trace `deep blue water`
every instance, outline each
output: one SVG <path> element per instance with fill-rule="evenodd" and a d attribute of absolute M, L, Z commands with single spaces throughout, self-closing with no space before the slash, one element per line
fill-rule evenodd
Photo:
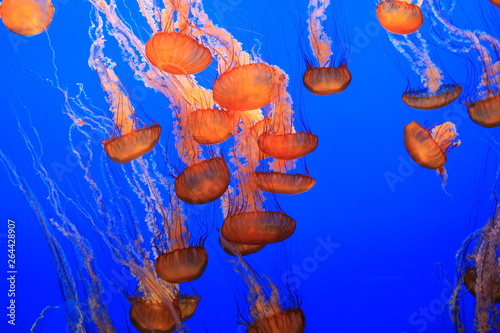
<path fill-rule="evenodd" d="M 304 36 L 307 1 L 222 0 L 204 2 L 208 14 L 243 42 L 245 50 L 258 49 L 263 59 L 284 69 L 290 77 L 290 91 L 313 133 L 319 136 L 319 146 L 307 159 L 308 170 L 318 183 L 310 192 L 294 196 L 277 196 L 280 207 L 297 221 L 296 233 L 282 244 L 270 245 L 248 260 L 259 274 L 267 275 L 287 294 L 285 280 L 293 284 L 306 316 L 308 332 L 409 332 L 454 332 L 445 303 L 455 282 L 455 255 L 466 236 L 483 225 L 494 213 L 493 189 L 499 164 L 498 130 L 481 128 L 468 118 L 465 106 L 457 101 L 448 107 L 432 111 L 417 111 L 406 106 L 400 98 L 409 80 L 416 80 L 408 62 L 392 46 L 374 15 L 375 3 L 368 1 L 343 1 L 345 20 L 338 23 L 337 36 L 351 48 L 347 64 L 354 78 L 345 92 L 330 96 L 313 96 L 301 86 L 301 77 L 305 67 L 301 50 L 308 48 Z M 0 31 L 1 63 L 0 117 L 2 124 L 0 149 L 12 162 L 17 172 L 38 196 L 38 201 L 50 212 L 46 191 L 32 167 L 33 163 L 18 127 L 23 127 L 39 153 L 43 149 L 42 160 L 58 187 L 85 203 L 88 184 L 79 172 L 69 149 L 69 117 L 63 114 L 63 97 L 56 84 L 73 96 L 77 93 L 77 83 L 82 83 L 89 99 L 97 108 L 106 109 L 104 95 L 95 74 L 87 63 L 91 41 L 88 35 L 90 8 L 88 2 L 63 0 L 54 2 L 56 13 L 48 32 L 34 37 L 19 37 L 2 27 Z M 3 166 L 0 170 L 0 252 L 2 275 L 0 286 L 0 332 L 27 332 L 45 307 L 51 306 L 35 332 L 66 332 L 66 317 L 52 255 L 35 215 L 20 190 L 11 181 Z M 245 315 L 245 287 L 226 256 L 219 250 L 217 230 L 223 220 L 220 213 L 214 221 L 209 212 L 197 218 L 211 220 L 200 232 L 206 231 L 210 262 L 203 277 L 189 285 L 202 299 L 194 317 L 186 323 L 192 332 L 244 332 L 244 326 L 238 324 L 239 310 Z M 455 122 L 462 144 L 450 153 L 446 166 L 448 173 L 447 193 L 441 188 L 441 180 L 434 172 L 414 165 L 403 146 L 403 127 L 412 120 L 431 125 L 447 121 Z M 466 98 L 477 84 L 477 56 L 455 54 L 430 42 L 431 52 L 447 76 L 463 86 Z M 456 9 L 456 24 L 466 28 L 486 30 L 498 39 L 499 31 L 489 23 L 500 18 L 500 10 L 484 0 L 481 6 L 467 0 Z M 122 79 L 129 90 L 147 96 L 140 99 L 139 107 L 165 127 L 164 143 L 168 147 L 170 113 L 164 99 L 144 87 L 129 74 Z M 16 222 L 16 326 L 7 324 L 7 246 L 8 218 Z M 124 295 L 135 291 L 131 283 L 118 290 L 105 281 L 107 303 L 119 332 L 134 331 L 128 320 L 128 304 Z M 102 272 L 111 279 L 127 274 L 109 269 L 111 261 L 98 239 L 88 239 L 96 251 Z M 472 327 L 473 297 L 464 295 L 465 321 Z M 82 231 L 89 227 L 81 216 L 69 210 L 65 213 Z M 120 62 L 121 53 L 111 46 L 109 56 Z M 63 248 L 71 249 L 67 240 L 56 232 Z M 58 164 L 68 167 L 60 178 L 56 170 Z M 316 254 L 325 243 L 330 245 L 321 257 Z M 336 24 L 327 20 L 330 29 Z M 123 64 L 119 71 L 127 72 Z"/>

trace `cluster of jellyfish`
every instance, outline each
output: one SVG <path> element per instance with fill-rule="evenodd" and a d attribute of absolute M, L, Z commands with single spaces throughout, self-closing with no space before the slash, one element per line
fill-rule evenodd
<path fill-rule="evenodd" d="M 197 281 L 205 272 L 209 259 L 203 238 L 196 240 L 187 228 L 193 208 L 219 202 L 223 217 L 219 244 L 232 260 L 247 286 L 250 320 L 247 324 L 247 332 L 304 332 L 306 320 L 300 306 L 286 307 L 276 286 L 255 272 L 243 258 L 263 249 L 267 245 L 282 242 L 293 235 L 297 222 L 281 210 L 275 201 L 275 194 L 299 194 L 311 189 L 316 182 L 309 174 L 296 172 L 304 157 L 316 149 L 319 137 L 299 125 L 288 88 L 288 75 L 278 67 L 267 63 L 257 54 L 251 54 L 226 30 L 212 23 L 199 0 L 167 0 L 160 9 L 154 0 L 139 0 L 137 4 L 150 36 L 145 40 L 125 22 L 115 0 L 89 0 L 93 8 L 89 65 L 96 72 L 110 109 L 100 113 L 87 104 L 84 92 L 72 97 L 58 86 L 65 98 L 65 113 L 73 122 L 70 140 L 78 136 L 90 139 L 95 132 L 107 135 L 99 153 L 88 143 L 85 155 L 72 146 L 90 193 L 88 202 L 78 202 L 54 184 L 39 158 L 40 153 L 27 141 L 36 170 L 47 192 L 52 214 L 45 212 L 37 194 L 18 177 L 14 167 L 0 151 L 0 161 L 11 173 L 11 179 L 21 188 L 37 215 L 54 256 L 66 300 L 78 300 L 68 312 L 71 332 L 83 332 L 89 325 L 101 332 L 115 332 L 102 296 L 94 249 L 90 247 L 78 225 L 69 219 L 66 210 L 70 207 L 85 220 L 116 263 L 126 268 L 136 281 L 136 291 L 128 297 L 130 322 L 140 332 L 169 332 L 186 330 L 185 322 L 194 315 L 201 296 L 181 294 L 179 284 Z M 408 107 L 425 112 L 445 108 L 460 98 L 473 122 L 487 128 L 500 126 L 500 42 L 487 32 L 458 28 L 451 19 L 456 2 L 447 5 L 437 0 L 383 0 L 377 4 L 376 15 L 394 48 L 406 58 L 422 86 L 408 86 L 401 98 Z M 466 240 L 459 253 L 458 282 L 450 303 L 450 312 L 458 332 L 466 331 L 460 316 L 459 302 L 463 286 L 476 298 L 475 329 L 479 332 L 499 331 L 497 305 L 500 301 L 500 269 L 498 254 L 500 243 L 500 220 L 498 207 L 495 216 L 483 228 Z M 309 59 L 301 83 L 314 95 L 339 94 L 348 87 L 352 79 L 345 57 L 335 64 L 331 41 L 324 26 L 329 0 L 309 0 L 308 35 L 313 58 Z M 436 170 L 446 187 L 447 174 L 445 167 L 448 153 L 460 143 L 455 125 L 449 121 L 428 129 L 412 120 L 404 129 L 404 144 L 411 158 L 422 167 Z M 114 38 L 122 53 L 123 62 L 143 85 L 165 96 L 173 119 L 169 127 L 174 143 L 162 139 L 162 125 L 152 120 L 142 121 L 133 106 L 126 87 L 115 70 L 117 63 L 106 55 L 107 38 Z M 24 36 L 37 35 L 47 30 L 55 12 L 50 0 L 2 0 L 0 16 L 7 29 Z M 455 53 L 473 54 L 481 69 L 479 83 L 467 97 L 461 97 L 462 87 L 443 75 L 443 71 L 432 60 L 425 34 L 428 29 L 435 41 Z M 74 243 L 81 269 L 86 272 L 84 300 L 79 300 L 70 267 L 54 233 L 60 232 Z M 203 74 L 216 67 L 216 78 L 207 86 Z M 489 0 L 492 11 L 500 7 L 498 0 Z M 139 213 L 132 207 L 139 201 L 144 211 Z"/>
<path fill-rule="evenodd" d="M 126 268 L 137 281 L 135 292 L 128 296 L 130 322 L 140 332 L 169 332 L 187 330 L 184 322 L 193 316 L 201 296 L 181 294 L 179 284 L 193 282 L 203 275 L 209 262 L 203 236 L 196 240 L 187 228 L 192 207 L 219 202 L 224 219 L 220 230 L 220 245 L 226 253 L 236 258 L 234 262 L 248 288 L 250 320 L 247 324 L 247 332 L 304 332 L 305 316 L 299 306 L 285 308 L 282 295 L 270 280 L 256 274 L 243 257 L 260 251 L 264 246 L 286 240 L 296 230 L 296 221 L 281 210 L 275 201 L 275 194 L 299 194 L 311 189 L 316 181 L 307 173 L 295 172 L 303 157 L 316 150 L 319 138 L 297 121 L 288 87 L 288 75 L 278 67 L 267 63 L 257 54 L 249 54 L 228 31 L 213 24 L 204 10 L 201 0 L 168 0 L 159 8 L 153 0 L 139 0 L 137 4 L 151 35 L 144 41 L 123 19 L 114 0 L 90 0 L 92 7 L 91 44 L 89 66 L 96 72 L 110 111 L 97 111 L 86 99 L 84 91 L 73 97 L 56 84 L 66 100 L 64 113 L 72 120 L 70 140 L 84 179 L 88 182 L 89 202 L 76 202 L 70 194 L 56 186 L 41 162 L 33 166 L 49 194 L 48 201 L 53 210 L 52 214 L 46 212 L 36 193 L 25 184 L 19 184 L 38 217 L 54 256 L 66 300 L 76 300 L 68 318 L 72 332 L 80 332 L 89 326 L 101 332 L 115 332 L 107 307 L 103 302 L 95 252 L 85 239 L 85 232 L 67 216 L 68 205 L 85 220 L 116 263 Z M 323 25 L 329 1 L 310 0 L 308 30 L 314 61 L 308 61 L 302 84 L 314 95 L 327 95 L 343 92 L 352 80 L 345 61 L 334 66 L 330 40 Z M 147 87 L 163 95 L 173 113 L 170 128 L 174 142 L 161 141 L 164 124 L 141 119 L 133 106 L 127 88 L 115 69 L 118 64 L 105 54 L 108 37 L 114 38 L 122 52 L 123 60 L 135 77 Z M 26 36 L 36 35 L 48 30 L 55 11 L 49 0 L 4 0 L 0 7 L 0 15 L 5 26 L 14 33 Z M 60 232 L 74 243 L 81 270 L 85 271 L 84 300 L 79 300 L 69 265 L 62 249 L 56 240 L 55 232 Z M 99 152 L 88 143 L 85 155 L 72 144 L 77 136 L 89 139 L 96 132 L 107 136 Z M 210 88 L 198 83 L 205 70 L 216 67 L 217 74 Z M 4 155 L 0 158 L 16 183 L 22 180 Z M 39 152 L 34 148 L 28 150 L 34 160 L 40 161 Z M 132 201 L 142 203 L 144 212 L 136 212 Z"/>
<path fill-rule="evenodd" d="M 447 3 L 438 0 L 418 1 L 414 3 L 409 0 L 384 0 L 378 4 L 376 12 L 380 24 L 387 30 L 389 39 L 397 51 L 410 61 L 412 70 L 419 76 L 422 87 L 415 88 L 409 85 L 402 96 L 402 101 L 411 108 L 426 111 L 444 108 L 457 100 L 462 93 L 462 86 L 446 80 L 442 71 L 432 60 L 422 27 L 429 25 L 428 30 L 435 42 L 443 45 L 446 49 L 456 53 L 471 54 L 474 64 L 479 60 L 480 74 L 477 86 L 470 88 L 469 96 L 459 98 L 460 102 L 466 106 L 470 120 L 484 128 L 500 127 L 500 41 L 484 31 L 460 29 L 453 23 L 452 17 L 456 2 Z M 500 300 L 500 261 L 498 255 L 500 249 L 499 226 L 499 208 L 497 207 L 494 217 L 481 229 L 466 239 L 458 254 L 458 281 L 450 302 L 450 315 L 458 332 L 465 332 L 465 326 L 460 315 L 459 301 L 463 296 L 462 290 L 464 286 L 476 299 L 475 305 L 474 328 L 477 332 L 488 332 L 500 330 L 497 304 Z M 413 121 L 404 127 L 404 144 L 409 155 L 418 165 L 430 169 L 435 169 L 442 179 L 442 186 L 446 186 L 447 175 L 444 167 L 449 151 L 461 143 L 456 139 L 458 135 L 454 123 L 446 122 L 431 128 L 426 128 Z M 498 12 L 499 1 L 491 0 L 486 10 Z"/>

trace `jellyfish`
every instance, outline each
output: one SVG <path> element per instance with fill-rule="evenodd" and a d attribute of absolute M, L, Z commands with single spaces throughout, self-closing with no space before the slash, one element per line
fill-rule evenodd
<path fill-rule="evenodd" d="M 461 310 L 459 304 L 462 293 L 461 292 L 463 286 L 475 297 L 474 326 L 476 332 L 483 333 L 500 330 L 499 318 L 498 316 L 499 312 L 500 294 L 500 268 L 498 255 L 500 248 L 500 205 L 497 203 L 494 216 L 481 228 L 466 238 L 457 254 L 457 266 L 458 280 L 450 301 L 450 314 L 453 321 L 458 332 L 465 332 L 465 328 L 461 318 Z"/>
<path fill-rule="evenodd" d="M 309 14 L 308 24 L 309 40 L 312 51 L 318 63 L 318 67 L 313 67 L 312 62 L 307 62 L 307 68 L 303 76 L 303 85 L 312 93 L 318 95 L 327 95 L 340 93 L 345 90 L 350 83 L 352 78 L 345 59 L 341 60 L 339 67 L 332 67 L 333 52 L 331 46 L 332 42 L 326 33 L 323 23 L 326 19 L 325 12 L 330 2 L 329 0 L 310 0 L 308 8 Z"/>
<path fill-rule="evenodd" d="M 246 111 L 260 108 L 265 106 L 271 102 L 276 94 L 277 79 L 276 70 L 270 65 L 263 63 L 255 63 L 237 66 L 223 73 L 220 77 L 216 79 L 213 85 L 213 97 L 215 102 L 222 107 L 231 111 Z"/>
<path fill-rule="evenodd" d="M 189 127 L 192 134 L 192 137 L 197 143 L 209 145 L 218 144 L 224 142 L 232 135 L 233 127 L 234 127 L 233 122 L 234 118 L 231 112 L 224 110 L 211 108 L 213 109 L 199 109 L 194 111 L 189 114 Z"/>
<path fill-rule="evenodd" d="M 420 6 L 423 1 L 420 0 L 418 4 L 412 4 L 410 0 L 384 0 L 379 2 L 377 6 L 376 13 L 378 20 L 382 27 L 383 27 L 390 32 L 397 34 L 410 34 L 418 30 L 422 25 L 424 21 Z"/>
<path fill-rule="evenodd" d="M 259 149 L 266 154 L 275 158 L 288 160 L 297 159 L 306 155 L 312 152 L 316 149 L 318 142 L 318 136 L 305 132 L 297 132 L 295 133 L 286 133 L 282 134 L 264 133 L 260 135 L 258 141 Z"/>
<path fill-rule="evenodd" d="M 50 0 L 3 0 L 0 4 L 0 17 L 7 29 L 17 34 L 25 36 L 34 36 L 46 30 L 50 24 L 52 20 L 54 12 L 54 8 Z"/>
<path fill-rule="evenodd" d="M 297 194 L 305 192 L 311 189 L 315 185 L 316 181 L 315 179 L 307 175 L 299 174 L 288 174 L 274 171 L 270 172 L 265 172 L 257 171 L 256 173 L 257 183 L 260 189 L 267 192 L 282 194 Z"/>
<path fill-rule="evenodd" d="M 408 89 L 403 93 L 402 98 L 404 103 L 413 108 L 421 110 L 431 110 L 441 108 L 450 104 L 458 98 L 463 88 L 457 84 L 444 84 L 442 72 L 431 60 L 427 43 L 419 31 L 414 34 L 419 46 L 408 35 L 400 36 L 388 33 L 389 38 L 396 49 L 410 61 L 413 71 L 419 75 L 424 86 L 422 89 Z"/>
<path fill-rule="evenodd" d="M 292 160 L 305 156 L 315 150 L 318 144 L 318 137 L 308 131 L 297 132 L 293 124 L 293 111 L 291 99 L 286 89 L 288 84 L 288 78 L 285 73 L 281 71 L 280 78 L 280 82 L 277 88 L 277 98 L 274 103 L 270 116 L 270 122 L 265 126 L 266 130 L 258 138 L 258 147 L 260 151 L 267 155 L 277 159 Z"/>
<path fill-rule="evenodd" d="M 172 31 L 172 32 L 163 31 L 155 34 L 145 45 L 146 55 L 149 61 L 155 66 L 168 73 L 176 75 L 187 75 L 199 73 L 212 63 L 212 56 L 209 49 L 198 42 L 194 38 L 179 32 Z"/>
<path fill-rule="evenodd" d="M 276 286 L 268 279 L 257 274 L 248 264 L 241 255 L 237 254 L 237 260 L 232 262 L 236 265 L 235 269 L 242 277 L 248 289 L 249 293 L 247 300 L 249 307 L 251 320 L 247 323 L 247 332 L 258 333 L 262 332 L 271 333 L 289 332 L 290 333 L 300 333 L 304 332 L 306 324 L 306 319 L 304 314 L 300 307 L 296 304 L 290 305 L 284 304 L 284 298 Z M 222 239 L 224 246 L 231 248 L 231 244 Z M 232 253 L 237 253 L 234 249 Z"/>
<path fill-rule="evenodd" d="M 453 52 L 468 53 L 472 51 L 478 54 L 482 71 L 481 76 L 481 80 L 477 87 L 475 92 L 465 103 L 470 118 L 479 125 L 488 128 L 500 126 L 500 59 L 498 55 L 500 54 L 500 42 L 490 35 L 481 31 L 472 31 L 459 28 L 452 23 L 450 19 L 445 16 L 445 9 L 437 6 L 437 2 L 431 1 L 430 6 L 433 16 L 431 17 L 435 22 L 440 24 L 446 36 L 443 40 L 438 40 Z"/>
<path fill-rule="evenodd" d="M 195 205 L 203 204 L 211 202 L 220 198 L 227 189 L 229 185 L 230 175 L 227 165 L 223 158 L 215 157 L 186 167 L 182 173 L 175 179 L 175 188 L 177 196 L 182 200 L 188 203 Z"/>
<path fill-rule="evenodd" d="M 410 157 L 420 166 L 430 169 L 436 169 L 437 174 L 441 176 L 443 188 L 446 186 L 447 174 L 444 165 L 447 160 L 447 156 L 451 149 L 461 144 L 460 141 L 455 139 L 458 135 L 454 124 L 450 122 L 446 122 L 440 125 L 435 126 L 431 131 L 420 126 L 417 122 L 414 121 L 405 126 L 404 133 L 404 143 Z"/>
<path fill-rule="evenodd" d="M 121 135 L 116 134 L 111 138 L 101 142 L 109 158 L 115 162 L 122 164 L 127 163 L 151 151 L 156 145 L 159 139 L 161 132 L 161 125 L 155 124 L 139 128 L 135 128 L 140 121 L 135 115 L 133 108 L 120 80 L 114 70 L 115 64 L 111 60 L 104 56 L 103 50 L 104 46 L 104 39 L 102 37 L 95 40 L 91 48 L 90 64 L 96 71 L 102 86 L 107 94 L 107 99 L 114 116 L 114 121 L 116 126 L 115 133 L 121 133 Z"/>
<path fill-rule="evenodd" d="M 185 217 L 181 212 L 180 204 L 175 196 L 171 193 L 172 195 L 170 200 L 171 204 L 169 208 L 165 213 L 164 231 L 159 235 L 160 239 L 167 238 L 160 247 L 165 247 L 166 251 L 160 254 L 155 261 L 155 271 L 163 280 L 172 283 L 181 283 L 194 281 L 202 276 L 208 264 L 208 255 L 206 250 L 203 245 L 204 239 L 196 244 L 191 244 L 190 240 L 191 236 L 187 229 L 186 224 Z"/>

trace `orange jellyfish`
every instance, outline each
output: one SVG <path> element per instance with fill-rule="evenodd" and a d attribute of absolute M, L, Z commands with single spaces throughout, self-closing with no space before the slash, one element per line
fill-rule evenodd
<path fill-rule="evenodd" d="M 261 152 L 276 159 L 291 160 L 297 159 L 306 155 L 315 150 L 318 144 L 318 137 L 310 132 L 297 132 L 293 124 L 293 110 L 290 96 L 286 89 L 288 84 L 288 80 L 285 74 L 281 71 L 279 84 L 276 86 L 277 96 L 273 104 L 269 123 L 264 126 L 266 131 L 259 136 L 258 141 L 258 147 Z"/>
<path fill-rule="evenodd" d="M 50 24 L 52 20 L 54 12 L 54 8 L 50 0 L 3 0 L 0 4 L 0 17 L 7 29 L 17 34 L 25 36 L 31 36 L 36 35 L 46 30 Z"/>
<path fill-rule="evenodd" d="M 196 205 L 208 203 L 218 199 L 225 192 L 229 185 L 230 179 L 230 174 L 226 163 L 223 158 L 217 157 L 213 158 L 196 163 L 185 168 L 183 172 L 176 177 L 175 182 L 175 188 L 177 196 L 182 200 L 191 204 Z"/>
<path fill-rule="evenodd" d="M 462 87 L 457 84 L 443 84 L 443 76 L 441 71 L 430 58 L 428 44 L 418 31 L 414 35 L 414 39 L 418 40 L 418 45 L 407 35 L 401 36 L 388 34 L 390 40 L 397 50 L 410 61 L 413 71 L 419 75 L 424 86 L 424 89 L 413 89 L 409 88 L 403 93 L 402 98 L 404 103 L 413 108 L 421 110 L 434 110 L 449 105 L 459 97 L 462 91 Z"/>
<path fill-rule="evenodd" d="M 257 183 L 260 189 L 267 192 L 282 194 L 297 194 L 305 192 L 311 189 L 315 185 L 316 181 L 315 179 L 307 175 L 299 174 L 288 174 L 274 171 L 270 172 L 265 172 L 257 171 L 256 173 Z"/>
<path fill-rule="evenodd" d="M 436 169 L 437 174 L 441 175 L 443 187 L 445 186 L 447 177 L 446 170 L 444 166 L 447 160 L 447 155 L 452 148 L 460 145 L 460 140 L 454 141 L 458 135 L 454 124 L 450 122 L 446 122 L 436 126 L 430 131 L 421 126 L 414 121 L 405 126 L 404 133 L 404 144 L 411 158 L 420 166 L 431 169 Z"/>
<path fill-rule="evenodd" d="M 297 132 L 295 133 L 286 133 L 282 134 L 264 133 L 259 137 L 258 142 L 259 149 L 266 154 L 275 158 L 288 160 L 300 158 L 310 153 L 315 150 L 318 144 L 318 137 L 312 133 L 302 132 Z"/>
<path fill-rule="evenodd" d="M 228 241 L 241 244 L 252 245 L 264 245 L 283 241 L 288 238 L 294 233 L 296 226 L 295 220 L 283 213 L 275 211 L 255 211 L 253 212 L 243 212 L 227 216 L 224 221 L 221 231 L 222 236 Z"/>
<path fill-rule="evenodd" d="M 168 73 L 176 75 L 187 75 L 199 73 L 205 69 L 212 62 L 212 56 L 209 49 L 201 44 L 192 37 L 182 33 L 174 32 L 165 32 L 157 32 L 145 45 L 146 55 L 149 61 L 158 68 Z"/>
<path fill-rule="evenodd" d="M 244 111 L 256 109 L 263 107 L 270 103 L 274 98 L 276 93 L 277 75 L 276 70 L 270 65 L 263 63 L 255 63 L 246 65 L 239 65 L 223 73 L 220 77 L 216 79 L 213 85 L 213 99 L 217 104 L 226 109 L 233 111 Z"/>
<path fill-rule="evenodd" d="M 156 145 L 159 139 L 161 132 L 161 128 L 159 124 L 155 124 L 135 129 L 140 120 L 135 116 L 133 108 L 120 80 L 114 71 L 115 64 L 103 55 L 104 42 L 104 37 L 102 36 L 94 41 L 91 48 L 90 62 L 92 66 L 97 72 L 100 81 L 103 88 L 107 94 L 107 100 L 114 115 L 114 122 L 116 127 L 116 131 L 121 133 L 121 135 L 115 135 L 110 139 L 101 142 L 109 158 L 114 161 L 121 164 L 127 163 L 151 151 Z"/>
<path fill-rule="evenodd" d="M 448 36 L 442 43 L 455 52 L 469 52 L 473 50 L 478 53 L 482 71 L 481 76 L 481 80 L 474 93 L 465 104 L 467 107 L 470 118 L 479 125 L 488 128 L 500 126 L 500 41 L 492 36 L 484 32 L 478 31 L 463 30 L 454 25 L 449 18 L 445 17 L 444 8 L 437 8 L 435 3 L 431 1 L 430 6 L 433 15 L 432 18 L 437 23 L 439 22 L 444 31 Z"/>
<path fill-rule="evenodd" d="M 424 19 L 419 5 L 410 3 L 411 0 L 383 0 L 377 5 L 376 14 L 379 22 L 387 31 L 397 34 L 409 34 L 414 32 L 422 26 Z"/>
<path fill-rule="evenodd" d="M 323 22 L 326 18 L 325 12 L 330 2 L 329 0 L 310 0 L 308 8 L 309 12 L 308 26 L 310 46 L 319 65 L 315 68 L 311 62 L 307 62 L 307 68 L 303 76 L 303 85 L 312 93 L 318 95 L 327 95 L 340 93 L 345 90 L 350 83 L 352 78 L 350 71 L 346 66 L 346 60 L 342 60 L 339 67 L 331 67 L 333 52 L 331 46 L 332 42 L 326 33 Z"/>
<path fill-rule="evenodd" d="M 189 126 L 193 139 L 200 144 L 206 144 L 208 145 L 221 143 L 228 139 L 232 135 L 233 127 L 233 114 L 227 111 L 218 109 L 197 109 L 189 114 Z"/>
<path fill-rule="evenodd" d="M 306 324 L 306 319 L 304 314 L 300 307 L 294 307 L 286 308 L 281 303 L 284 297 L 273 283 L 268 279 L 257 274 L 248 264 L 241 255 L 237 255 L 237 261 L 232 261 L 237 265 L 235 269 L 242 277 L 249 291 L 248 302 L 251 321 L 247 325 L 247 332 L 256 333 L 278 333 L 282 332 L 293 333 L 300 333 L 304 332 Z M 223 238 L 221 242 L 225 242 L 224 246 L 231 247 Z"/>
<path fill-rule="evenodd" d="M 188 246 L 188 247 L 177 249 L 160 255 L 156 260 L 155 269 L 158 275 L 164 280 L 170 283 L 180 283 L 193 281 L 199 278 L 204 272 L 208 263 L 208 256 L 206 250 L 201 246 Z"/>

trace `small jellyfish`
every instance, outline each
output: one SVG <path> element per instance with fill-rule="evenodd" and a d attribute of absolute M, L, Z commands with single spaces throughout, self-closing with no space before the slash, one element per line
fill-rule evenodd
<path fill-rule="evenodd" d="M 312 133 L 302 132 L 297 132 L 295 133 L 276 134 L 268 133 L 264 133 L 259 136 L 258 143 L 259 149 L 266 154 L 275 158 L 288 160 L 300 158 L 310 153 L 315 150 L 318 144 L 318 137 Z"/>
<path fill-rule="evenodd" d="M 195 280 L 202 276 L 208 264 L 208 256 L 205 248 L 198 246 L 191 246 L 183 248 L 177 249 L 170 252 L 164 253 L 158 256 L 156 260 L 155 267 L 156 273 L 164 280 L 170 283 L 179 283 L 190 282 Z"/>
<path fill-rule="evenodd" d="M 183 172 L 176 177 L 175 182 L 175 190 L 178 197 L 185 202 L 195 205 L 208 203 L 218 199 L 225 192 L 229 185 L 230 175 L 226 162 L 220 157 L 213 158 L 196 163 L 185 168 Z"/>
<path fill-rule="evenodd" d="M 290 333 L 303 333 L 306 325 L 306 319 L 304 313 L 298 306 L 283 305 L 285 297 L 271 281 L 264 276 L 257 274 L 248 264 L 241 255 L 237 255 L 237 260 L 231 260 L 236 264 L 235 271 L 239 272 L 248 288 L 249 294 L 247 298 L 251 320 L 247 325 L 247 332 L 256 333 L 279 333 L 283 332 Z M 231 244 L 224 244 L 224 246 L 231 247 Z M 222 239 L 223 244 L 226 241 Z"/>
<path fill-rule="evenodd" d="M 132 301 L 132 305 L 129 312 L 130 320 L 133 325 L 139 332 L 144 333 L 154 332 L 167 333 L 173 332 L 175 329 L 176 322 L 174 318 L 170 313 L 169 308 L 160 301 L 153 301 L 141 298 Z"/>
<path fill-rule="evenodd" d="M 432 14 L 431 18 L 434 26 L 440 26 L 444 31 L 447 36 L 440 42 L 453 52 L 468 53 L 472 51 L 477 52 L 481 70 L 481 80 L 473 93 L 465 104 L 467 107 L 470 118 L 479 125 L 488 128 L 500 126 L 500 41 L 487 33 L 477 30 L 474 31 L 461 29 L 454 25 L 447 15 L 448 11 L 442 7 L 437 7 L 435 2 L 429 2 Z"/>
<path fill-rule="evenodd" d="M 379 22 L 387 31 L 397 34 L 409 34 L 415 32 L 422 26 L 424 20 L 419 4 L 410 4 L 410 0 L 384 0 L 377 5 L 376 14 Z"/>
<path fill-rule="evenodd" d="M 492 95 L 471 103 L 466 103 L 469 115 L 472 120 L 479 125 L 484 127 L 489 128 L 500 126 L 500 95 Z"/>
<path fill-rule="evenodd" d="M 491 3 L 495 6 L 500 7 L 500 0 L 489 0 L 490 2 Z"/>
<path fill-rule="evenodd" d="M 224 221 L 221 231 L 222 236 L 228 241 L 241 244 L 254 245 L 264 245 L 283 241 L 288 238 L 294 233 L 296 226 L 295 220 L 283 213 L 275 211 L 256 211 L 254 212 L 243 212 L 227 216 Z"/>
<path fill-rule="evenodd" d="M 326 32 L 323 22 L 326 18 L 325 12 L 330 2 L 329 0 L 310 0 L 308 8 L 309 13 L 308 26 L 310 46 L 319 66 L 314 68 L 312 63 L 308 61 L 306 70 L 303 76 L 303 85 L 312 93 L 318 95 L 327 95 L 340 93 L 345 90 L 350 83 L 352 78 L 351 74 L 346 64 L 346 60 L 344 58 L 338 67 L 331 66 L 333 56 L 332 43 Z"/>
<path fill-rule="evenodd" d="M 270 65 L 263 63 L 252 64 L 237 66 L 229 70 L 216 79 L 213 85 L 213 98 L 216 103 L 227 110 L 234 111 L 246 111 L 260 108 L 265 106 L 272 101 L 276 93 L 276 78 L 275 69 Z"/>
<path fill-rule="evenodd" d="M 109 158 L 115 162 L 122 164 L 127 163 L 151 151 L 156 145 L 159 139 L 161 132 L 161 125 L 155 124 L 139 128 L 140 120 L 136 117 L 131 103 L 119 78 L 114 71 L 114 67 L 116 64 L 106 57 L 103 52 L 104 44 L 104 37 L 102 36 L 94 41 L 91 48 L 91 53 L 89 63 L 97 72 L 101 85 L 106 93 L 110 110 L 113 114 L 113 118 L 115 127 L 112 138 L 102 141 L 102 144 Z"/>
<path fill-rule="evenodd" d="M 311 189 L 316 183 L 315 179 L 307 175 L 299 174 L 289 174 L 278 172 L 263 172 L 257 171 L 256 173 L 257 184 L 261 190 L 268 192 L 280 194 L 297 194 L 305 192 Z"/>
<path fill-rule="evenodd" d="M 145 47 L 147 59 L 156 67 L 168 73 L 176 75 L 187 75 L 199 73 L 205 69 L 212 61 L 212 56 L 209 49 L 201 44 L 192 37 L 182 33 L 174 32 L 158 32 L 146 43 Z"/>
<path fill-rule="evenodd" d="M 389 33 L 389 39 L 397 50 L 410 61 L 413 70 L 420 78 L 424 86 L 422 89 L 413 89 L 409 88 L 403 93 L 402 98 L 404 103 L 413 108 L 421 110 L 432 110 L 444 107 L 450 104 L 458 98 L 462 91 L 462 87 L 457 84 L 444 84 L 442 72 L 430 58 L 429 49 L 426 41 L 418 31 L 411 37 L 407 35 L 400 36 Z M 418 41 L 418 45 L 412 38 Z"/>
<path fill-rule="evenodd" d="M 218 109 L 199 109 L 189 113 L 188 119 L 190 131 L 193 138 L 198 144 L 206 144 L 208 145 L 221 143 L 228 139 L 232 135 L 233 127 L 233 114 L 227 111 Z"/>
<path fill-rule="evenodd" d="M 426 168 L 433 169 L 441 176 L 443 188 L 446 184 L 447 175 L 444 165 L 447 160 L 447 155 L 452 148 L 460 145 L 460 141 L 454 141 L 458 135 L 454 124 L 450 122 L 446 122 L 440 125 L 436 126 L 430 131 L 421 126 L 414 121 L 405 126 L 404 133 L 404 144 L 411 158 L 419 165 Z"/>
<path fill-rule="evenodd" d="M 159 124 L 155 124 L 146 127 L 134 130 L 121 136 L 117 136 L 107 140 L 101 141 L 109 158 L 115 162 L 122 164 L 127 163 L 149 152 L 154 148 L 158 141 L 161 133 L 161 128 Z"/>
<path fill-rule="evenodd" d="M 247 329 L 247 333 L 277 333 L 281 332 L 294 333 L 299 333 L 304 332 L 305 326 L 305 316 L 303 312 L 300 308 L 291 308 L 282 310 L 264 318 L 260 318 L 250 324 Z"/>
<path fill-rule="evenodd" d="M 0 4 L 0 17 L 7 29 L 17 34 L 25 36 L 31 36 L 36 35 L 46 30 L 50 24 L 52 20 L 54 12 L 54 8 L 50 0 L 3 0 Z"/>

